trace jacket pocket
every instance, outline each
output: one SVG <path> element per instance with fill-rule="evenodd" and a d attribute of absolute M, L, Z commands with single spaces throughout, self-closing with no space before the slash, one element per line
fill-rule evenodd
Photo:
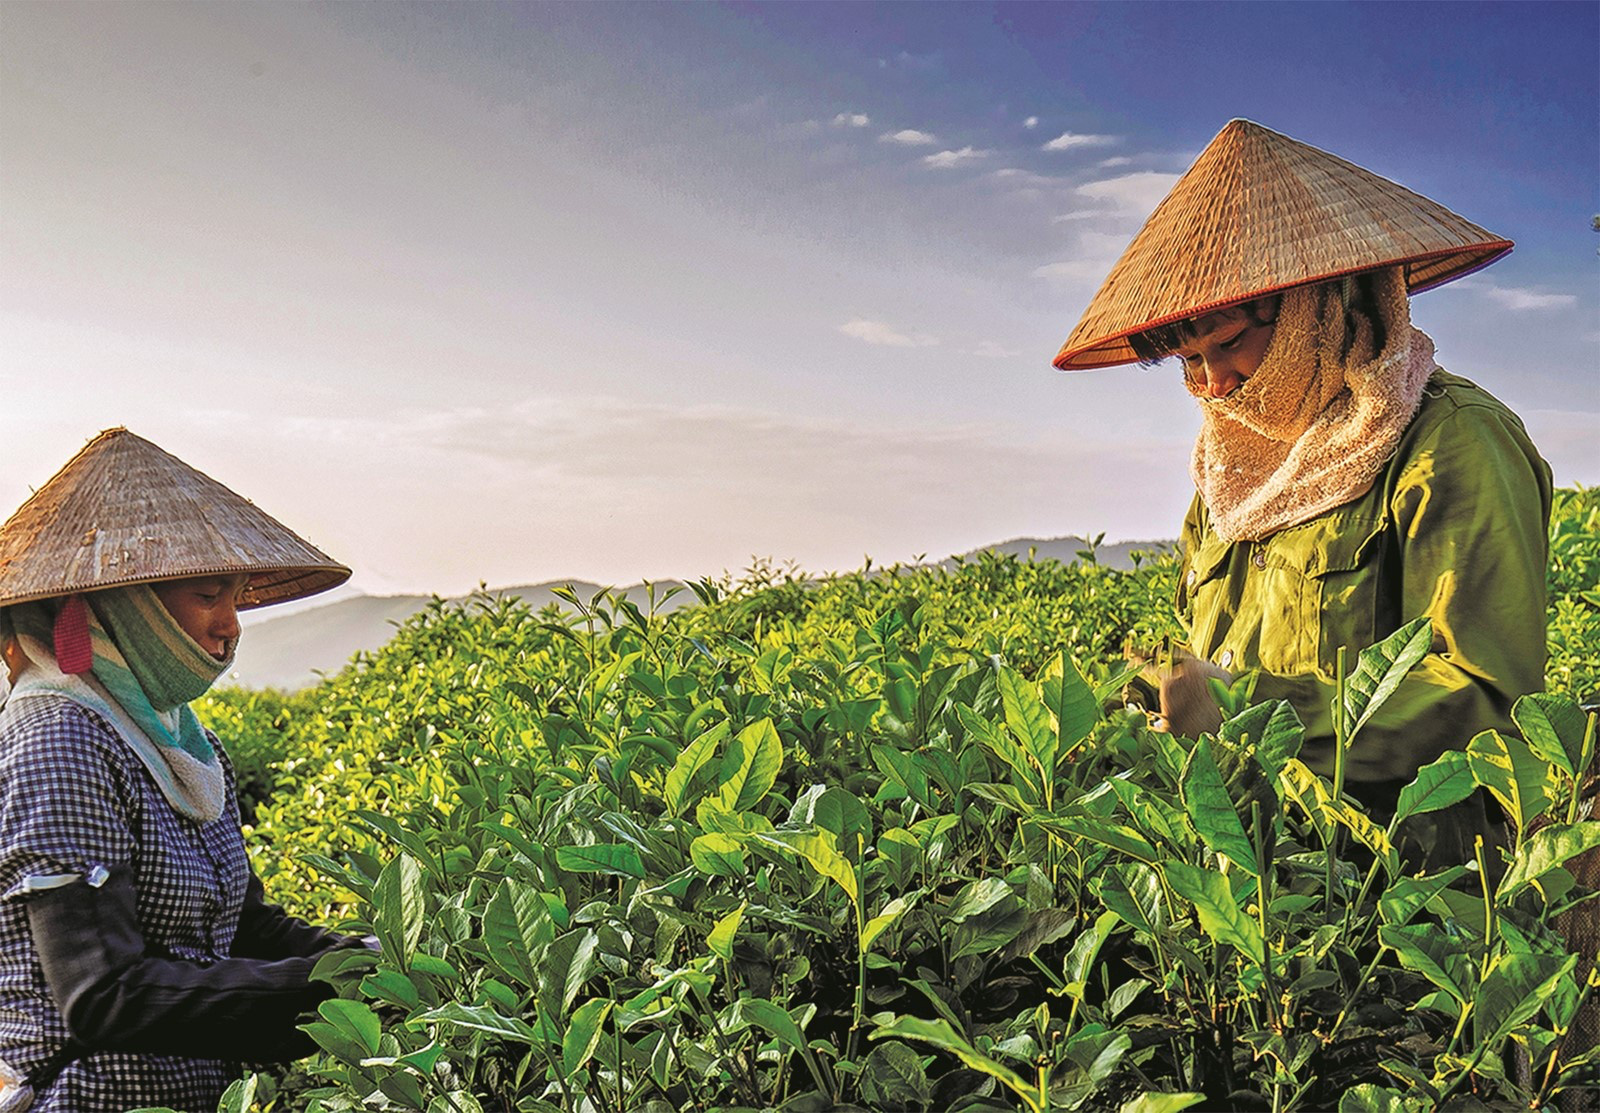
<path fill-rule="evenodd" d="M 1335 511 L 1277 534 L 1263 544 L 1262 561 L 1267 590 L 1282 601 L 1273 622 L 1263 624 L 1262 665 L 1271 671 L 1292 674 L 1316 672 L 1331 680 L 1335 673 L 1338 647 L 1347 646 L 1347 668 L 1354 669 L 1355 654 L 1379 638 L 1376 624 L 1385 522 L 1363 516 Z"/>

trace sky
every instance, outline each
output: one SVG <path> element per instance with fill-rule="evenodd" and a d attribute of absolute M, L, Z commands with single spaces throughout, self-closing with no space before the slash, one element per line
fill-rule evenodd
<path fill-rule="evenodd" d="M 1112 263 L 1177 177 L 1229 119 L 1243 116 L 1384 174 L 1518 244 L 1501 263 L 1412 302 L 1445 367 L 1477 381 L 1520 413 L 1562 483 L 1600 484 L 1600 146 L 1600 3 L 280 3 L 4 2 L 0 13 L 0 508 L 15 509 L 98 430 L 123 424 L 238 491 L 356 571 L 351 586 L 371 594 L 460 591 L 570 577 L 610 583 L 737 573 L 760 557 L 815 573 L 942 556 L 1018 536 L 1171 539 L 1193 492 L 1186 466 L 1199 418 L 1173 364 L 1062 374 L 1050 362 Z"/>

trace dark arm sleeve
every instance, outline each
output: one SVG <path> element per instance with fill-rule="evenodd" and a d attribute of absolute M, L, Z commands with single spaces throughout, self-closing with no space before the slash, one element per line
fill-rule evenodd
<path fill-rule="evenodd" d="M 249 877 L 232 950 L 233 957 L 249 959 L 278 959 L 294 957 L 316 958 L 331 950 L 364 945 L 359 938 L 330 931 L 310 924 L 289 914 L 280 906 L 266 901 L 263 884 L 252 870 Z"/>
<path fill-rule="evenodd" d="M 294 1027 L 299 1017 L 333 994 L 330 985 L 308 981 L 315 958 L 297 957 L 274 961 L 232 957 L 209 965 L 148 955 L 137 917 L 137 894 L 130 870 L 118 866 L 96 887 L 93 876 L 28 896 L 26 905 L 30 930 L 49 990 L 74 1039 L 86 1048 L 267 1062 L 294 1059 L 316 1050 L 312 1040 Z"/>

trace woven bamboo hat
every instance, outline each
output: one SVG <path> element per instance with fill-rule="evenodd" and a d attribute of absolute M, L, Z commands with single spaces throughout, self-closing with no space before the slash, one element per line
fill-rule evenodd
<path fill-rule="evenodd" d="M 1277 291 L 1383 267 L 1403 266 L 1411 294 L 1464 276 L 1502 257 L 1513 245 L 1425 197 L 1340 158 L 1244 119 L 1228 122 L 1153 212 L 1111 271 L 1055 359 L 1062 370 L 1107 367 L 1139 359 L 1126 338 L 1152 327 L 1182 320 Z"/>
<path fill-rule="evenodd" d="M 100 433 L 0 526 L 0 605 L 123 585 L 206 575 L 250 574 L 241 607 L 256 607 L 311 595 L 341 585 L 352 573 L 233 491 L 122 427 Z"/>

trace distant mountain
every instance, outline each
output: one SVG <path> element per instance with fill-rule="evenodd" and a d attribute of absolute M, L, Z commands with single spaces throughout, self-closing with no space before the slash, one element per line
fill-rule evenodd
<path fill-rule="evenodd" d="M 337 672 L 358 652 L 377 650 L 390 638 L 397 627 L 429 604 L 431 595 L 371 596 L 347 592 L 344 597 L 318 603 L 314 599 L 248 617 L 235 664 L 224 682 L 251 689 L 276 688 L 293 691 L 316 683 L 322 675 Z M 1078 537 L 1020 538 L 991 545 L 940 562 L 947 567 L 987 550 L 1024 559 L 1075 561 L 1090 542 Z M 488 594 L 520 598 L 536 610 L 559 600 L 554 589 L 571 586 L 585 600 L 602 590 L 601 585 L 580 581 L 556 581 L 493 589 Z M 1125 570 L 1134 567 L 1132 552 L 1166 552 L 1173 542 L 1150 541 L 1106 544 L 1094 549 L 1098 563 Z M 639 584 L 617 589 L 642 607 L 647 599 L 645 586 Z M 669 610 L 694 601 L 693 593 L 684 589 L 657 609 Z M 653 584 L 657 599 L 681 583 L 665 581 Z"/>

